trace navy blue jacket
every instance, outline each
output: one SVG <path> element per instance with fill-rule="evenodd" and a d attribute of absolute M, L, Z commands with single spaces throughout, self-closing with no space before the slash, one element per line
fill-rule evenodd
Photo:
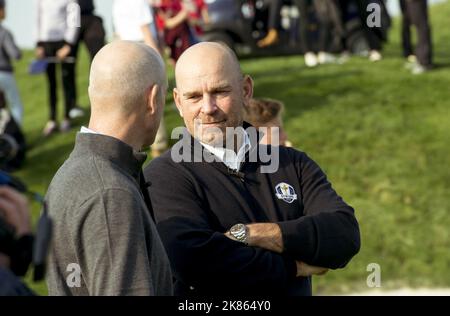
<path fill-rule="evenodd" d="M 279 169 L 274 173 L 261 173 L 262 161 L 244 162 L 239 173 L 230 171 L 222 162 L 173 162 L 170 151 L 151 162 L 144 172 L 146 178 L 152 181 L 149 190 L 159 232 L 169 257 L 175 279 L 175 295 L 311 295 L 311 278 L 296 277 L 295 259 L 309 264 L 335 269 L 344 267 L 360 249 L 360 237 L 358 224 L 353 211 L 334 190 L 319 166 L 304 153 L 291 148 L 279 147 Z M 224 233 L 237 223 L 252 223 L 271 222 L 278 223 L 283 234 L 284 253 L 280 254 L 256 247 L 249 247 L 225 237 Z M 199 155 L 193 149 L 196 141 L 191 137 L 185 137 L 174 146 L 175 151 L 184 142 L 192 160 Z M 278 184 L 286 183 L 288 196 L 283 196 Z M 252 150 L 262 149 L 255 142 Z M 274 150 L 271 146 L 263 150 Z"/>

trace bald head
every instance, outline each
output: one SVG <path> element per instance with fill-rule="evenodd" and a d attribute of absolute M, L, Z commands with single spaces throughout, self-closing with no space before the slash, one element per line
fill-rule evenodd
<path fill-rule="evenodd" d="M 230 73 L 237 77 L 235 79 L 242 79 L 242 73 L 239 62 L 234 52 L 226 45 L 214 42 L 202 42 L 188 48 L 180 57 L 177 62 L 175 72 L 176 76 L 177 86 L 181 77 L 190 76 L 190 77 L 205 73 L 205 68 L 212 72 L 215 71 L 225 73 Z"/>
<path fill-rule="evenodd" d="M 143 44 L 127 41 L 115 41 L 103 47 L 97 54 L 92 63 L 89 81 L 89 95 L 93 112 L 100 111 L 119 111 L 123 114 L 129 114 L 138 107 L 145 105 L 145 100 L 150 87 L 156 84 L 163 89 L 167 86 L 167 82 L 163 60 L 155 50 Z"/>

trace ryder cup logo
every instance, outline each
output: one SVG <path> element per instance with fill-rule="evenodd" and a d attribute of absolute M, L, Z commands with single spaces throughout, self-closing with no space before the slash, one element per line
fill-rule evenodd
<path fill-rule="evenodd" d="M 288 203 L 292 203 L 293 201 L 297 199 L 297 195 L 295 192 L 294 188 L 290 185 L 286 183 L 282 182 L 284 183 L 279 183 L 275 188 L 277 198 L 283 200 Z"/>

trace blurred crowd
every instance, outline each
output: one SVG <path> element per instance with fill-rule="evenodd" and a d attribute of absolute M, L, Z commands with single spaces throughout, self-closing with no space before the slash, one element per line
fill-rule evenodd
<path fill-rule="evenodd" d="M 322 64 L 346 61 L 351 54 L 356 52 L 366 54 L 371 62 L 381 61 L 383 45 L 388 39 L 388 34 L 391 24 L 391 18 L 385 1 L 381 0 L 292 0 L 289 6 L 297 11 L 290 16 L 299 16 L 300 24 L 293 27 L 298 36 L 304 56 L 306 66 L 313 67 Z M 399 4 L 402 14 L 402 35 L 403 53 L 413 74 L 419 74 L 432 69 L 432 49 L 430 27 L 428 19 L 428 5 L 426 0 L 400 0 Z M 280 35 L 283 14 L 281 13 L 288 2 L 284 0 L 261 0 L 268 7 L 267 32 L 265 36 L 256 43 L 261 48 L 276 45 L 280 40 Z M 411 40 L 412 27 L 416 28 L 417 36 L 417 46 L 414 50 Z M 356 47 L 359 43 L 363 43 L 366 48 Z M 359 36 L 360 42 L 355 41 Z"/>

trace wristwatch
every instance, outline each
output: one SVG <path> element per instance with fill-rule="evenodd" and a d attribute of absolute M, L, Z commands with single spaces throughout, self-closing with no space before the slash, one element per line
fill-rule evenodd
<path fill-rule="evenodd" d="M 246 225 L 240 223 L 235 225 L 230 228 L 230 233 L 236 240 L 245 244 L 248 245 L 247 241 L 248 237 L 248 229 Z"/>

